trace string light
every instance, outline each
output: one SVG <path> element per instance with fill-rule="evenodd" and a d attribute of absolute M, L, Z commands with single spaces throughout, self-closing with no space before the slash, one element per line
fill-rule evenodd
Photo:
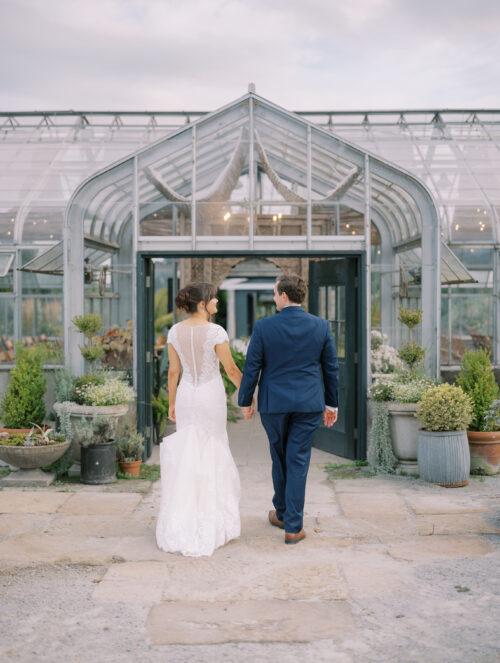
<path fill-rule="evenodd" d="M 226 212 L 223 217 L 224 221 L 228 221 L 230 219 L 231 215 L 231 213 L 230 212 Z"/>

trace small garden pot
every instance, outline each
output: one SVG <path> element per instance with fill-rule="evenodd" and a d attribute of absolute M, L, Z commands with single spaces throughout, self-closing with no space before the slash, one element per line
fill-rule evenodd
<path fill-rule="evenodd" d="M 469 483 L 470 465 L 470 454 L 466 431 L 429 431 L 421 429 L 419 433 L 418 446 L 418 462 L 420 479 L 446 487 L 460 487 L 465 486 Z"/>
<path fill-rule="evenodd" d="M 139 477 L 142 463 L 142 460 L 138 460 L 134 461 L 126 462 L 120 460 L 119 465 L 121 472 L 134 476 Z"/>
<path fill-rule="evenodd" d="M 96 484 L 106 484 L 116 482 L 116 448 L 115 444 L 109 443 L 107 444 L 96 444 L 81 448 L 81 472 L 80 479 L 82 483 L 95 485 Z"/>
<path fill-rule="evenodd" d="M 485 432 L 473 431 L 467 431 L 471 460 L 471 471 L 479 471 L 487 475 L 494 475 L 499 473 L 500 469 L 500 431 Z"/>

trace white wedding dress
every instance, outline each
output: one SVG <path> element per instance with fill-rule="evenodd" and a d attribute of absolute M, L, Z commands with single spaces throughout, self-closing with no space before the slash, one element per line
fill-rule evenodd
<path fill-rule="evenodd" d="M 169 331 L 167 342 L 171 343 L 179 356 L 182 366 L 182 377 L 178 386 L 175 405 L 176 432 L 164 438 L 160 446 L 161 484 L 161 499 L 155 537 L 159 547 L 166 552 L 178 552 L 190 556 L 211 555 L 215 549 L 240 535 L 240 516 L 239 512 L 240 484 L 239 474 L 230 451 L 227 433 L 227 412 L 226 395 L 214 346 L 228 341 L 227 333 L 221 326 L 211 323 L 195 326 L 177 322 Z"/>

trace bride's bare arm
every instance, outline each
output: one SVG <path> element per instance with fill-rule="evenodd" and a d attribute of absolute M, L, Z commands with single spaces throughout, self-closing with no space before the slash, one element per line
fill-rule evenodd
<path fill-rule="evenodd" d="M 171 421 L 175 421 L 175 404 L 177 388 L 181 372 L 181 363 L 178 355 L 172 344 L 168 343 L 168 350 L 169 365 L 168 372 L 168 386 L 169 408 L 169 418 Z"/>
<path fill-rule="evenodd" d="M 243 374 L 235 363 L 231 353 L 230 347 L 228 341 L 220 344 L 215 345 L 215 351 L 229 378 L 238 389 L 240 385 Z"/>

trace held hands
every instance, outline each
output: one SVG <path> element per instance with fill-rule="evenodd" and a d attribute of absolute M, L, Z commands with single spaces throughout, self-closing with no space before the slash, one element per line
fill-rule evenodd
<path fill-rule="evenodd" d="M 243 414 L 244 420 L 247 421 L 251 420 L 255 412 L 255 401 L 253 400 L 251 405 L 246 407 L 242 407 L 241 409 Z"/>
<path fill-rule="evenodd" d="M 323 422 L 325 427 L 331 428 L 336 422 L 338 417 L 338 413 L 337 410 L 330 410 L 325 408 L 323 415 Z"/>
<path fill-rule="evenodd" d="M 175 404 L 170 404 L 169 406 L 168 419 L 173 422 L 177 421 L 176 420 L 175 415 Z"/>

